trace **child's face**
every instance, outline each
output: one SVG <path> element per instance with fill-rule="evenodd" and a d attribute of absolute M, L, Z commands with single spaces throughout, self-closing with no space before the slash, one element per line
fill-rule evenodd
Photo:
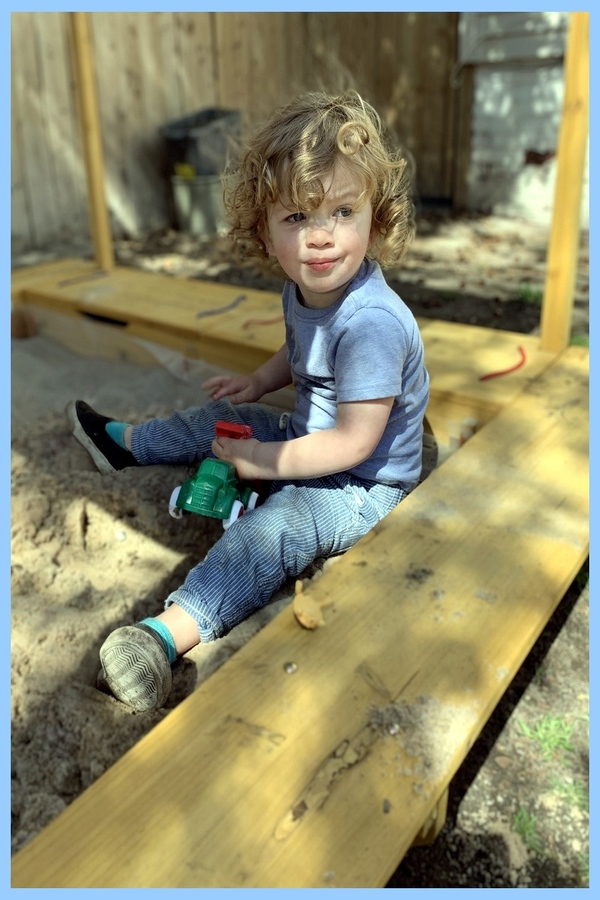
<path fill-rule="evenodd" d="M 357 205 L 362 189 L 345 166 L 335 165 L 332 175 L 323 180 L 326 193 L 320 206 L 316 210 L 296 211 L 289 208 L 289 199 L 282 197 L 268 209 L 267 230 L 263 236 L 268 253 L 275 256 L 287 276 L 298 285 L 305 305 L 315 308 L 324 308 L 336 302 L 358 270 L 367 250 L 371 233 L 372 211 L 370 201 Z"/>

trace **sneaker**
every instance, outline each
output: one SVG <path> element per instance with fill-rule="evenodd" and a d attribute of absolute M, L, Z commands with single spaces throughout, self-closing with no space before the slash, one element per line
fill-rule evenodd
<path fill-rule="evenodd" d="M 80 400 L 69 402 L 66 409 L 67 416 L 72 426 L 72 432 L 75 437 L 90 454 L 99 471 L 103 474 L 109 474 L 125 468 L 140 465 L 130 451 L 122 448 L 106 433 L 105 428 L 106 423 L 115 420 L 97 413 L 87 404 Z"/>
<path fill-rule="evenodd" d="M 137 711 L 157 709 L 163 706 L 170 693 L 172 685 L 172 677 L 171 666 L 159 636 L 150 630 L 138 625 L 129 625 L 118 628 L 109 635 L 99 652 L 102 669 L 98 681 L 106 685 L 116 698 Z"/>

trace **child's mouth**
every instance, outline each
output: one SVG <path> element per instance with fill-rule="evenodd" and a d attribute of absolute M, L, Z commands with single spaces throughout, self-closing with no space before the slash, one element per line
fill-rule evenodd
<path fill-rule="evenodd" d="M 326 271 L 335 265 L 338 259 L 324 259 L 320 260 L 309 260 L 306 264 L 310 270 L 315 271 Z"/>

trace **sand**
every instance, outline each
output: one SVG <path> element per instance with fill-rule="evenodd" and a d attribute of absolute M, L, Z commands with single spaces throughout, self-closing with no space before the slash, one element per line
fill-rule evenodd
<path fill-rule="evenodd" d="M 216 643 L 196 648 L 175 665 L 173 691 L 163 710 L 135 714 L 112 697 L 97 690 L 98 650 L 110 630 L 159 612 L 167 595 L 181 584 L 188 570 L 203 557 L 222 532 L 221 522 L 192 515 L 176 521 L 168 513 L 169 494 L 192 470 L 163 466 L 129 470 L 109 476 L 100 475 L 88 455 L 71 434 L 63 411 L 70 398 L 81 397 L 101 412 L 131 421 L 140 421 L 207 400 L 199 385 L 215 370 L 199 363 L 186 383 L 164 368 L 80 356 L 40 334 L 12 342 L 12 792 L 13 852 L 23 846 L 277 612 L 290 599 L 294 586 L 283 589 L 273 603 Z"/>

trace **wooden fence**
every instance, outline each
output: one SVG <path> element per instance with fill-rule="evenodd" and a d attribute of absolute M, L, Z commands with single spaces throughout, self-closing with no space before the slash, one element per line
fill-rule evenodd
<path fill-rule="evenodd" d="M 170 221 L 170 185 L 166 173 L 160 126 L 205 107 L 239 108 L 248 127 L 302 90 L 355 87 L 374 103 L 417 162 L 417 187 L 421 196 L 451 199 L 454 155 L 455 99 L 450 77 L 456 58 L 457 13 L 337 13 L 95 12 L 89 14 L 105 169 L 105 191 L 114 238 L 164 227 Z M 40 248 L 57 241 L 89 237 L 86 184 L 72 60 L 68 12 L 21 12 L 12 14 L 12 233 L 14 249 Z"/>

